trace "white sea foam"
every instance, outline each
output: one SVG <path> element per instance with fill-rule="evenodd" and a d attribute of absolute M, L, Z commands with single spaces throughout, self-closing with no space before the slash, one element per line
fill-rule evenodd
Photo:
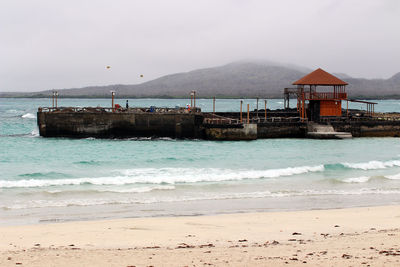
<path fill-rule="evenodd" d="M 343 165 L 349 168 L 367 170 L 382 169 L 389 168 L 393 167 L 400 166 L 400 160 L 392 160 L 390 161 L 384 161 L 386 162 L 378 161 L 372 161 L 361 163 L 343 163 Z"/>
<path fill-rule="evenodd" d="M 399 180 L 400 178 L 400 172 L 399 174 L 391 175 L 386 175 L 385 177 L 392 180 Z"/>
<path fill-rule="evenodd" d="M 11 109 L 10 110 L 6 110 L 6 113 L 13 114 L 17 114 L 23 112 L 21 110 Z"/>
<path fill-rule="evenodd" d="M 44 192 L 52 194 L 58 194 L 62 193 L 71 194 L 71 192 L 76 193 L 82 193 L 84 194 L 92 192 L 93 193 L 143 193 L 150 192 L 156 190 L 171 190 L 175 189 L 175 186 L 169 185 L 153 185 L 149 186 L 143 186 L 137 187 L 139 186 L 128 188 L 97 188 L 85 190 L 81 190 L 68 191 L 56 189 L 57 190 L 45 190 Z"/>
<path fill-rule="evenodd" d="M 273 178 L 302 174 L 310 172 L 317 172 L 325 170 L 323 165 L 317 166 L 310 166 L 292 167 L 280 169 L 260 170 L 240 170 L 228 169 L 206 168 L 143 168 L 117 171 L 116 176 L 103 177 L 81 178 L 57 179 L 32 179 L 16 180 L 12 181 L 8 180 L 0 180 L 0 188 L 44 187 L 51 186 L 74 185 L 90 184 L 97 185 L 113 185 L 140 184 L 160 184 L 164 183 L 169 184 L 184 183 L 207 182 L 213 182 L 250 179 Z"/>
<path fill-rule="evenodd" d="M 36 137 L 40 136 L 39 131 L 37 128 L 33 130 L 32 130 L 30 134 L 31 134 L 32 137 Z"/>
<path fill-rule="evenodd" d="M 175 189 L 175 186 L 168 185 L 164 185 L 160 186 L 148 186 L 136 187 L 124 189 L 118 189 L 114 188 L 106 189 L 98 189 L 95 191 L 102 192 L 123 193 L 143 193 L 150 192 L 156 190 L 171 190 Z"/>
<path fill-rule="evenodd" d="M 360 176 L 362 177 L 347 178 L 342 180 L 343 182 L 350 183 L 364 183 L 369 181 L 371 177 L 365 176 Z"/>
<path fill-rule="evenodd" d="M 271 197 L 273 198 L 296 197 L 310 197 L 332 195 L 359 195 L 380 194 L 384 195 L 391 194 L 400 194 L 400 190 L 390 189 L 364 188 L 352 190 L 315 190 L 293 191 L 278 191 L 274 192 L 266 191 L 247 192 L 235 193 L 211 194 L 203 194 L 195 196 L 179 195 L 163 197 L 157 197 L 135 198 L 128 197 L 108 198 L 85 198 L 76 197 L 67 199 L 36 199 L 29 201 L 18 201 L 0 206 L 0 208 L 13 209 L 35 208 L 52 207 L 81 206 L 106 205 L 121 204 L 143 204 L 162 203 L 187 201 L 218 200 L 241 199 L 247 198 L 250 199 Z"/>
<path fill-rule="evenodd" d="M 27 114 L 22 115 L 22 118 L 31 119 L 36 119 L 36 116 L 34 114 L 30 113 L 25 113 Z"/>

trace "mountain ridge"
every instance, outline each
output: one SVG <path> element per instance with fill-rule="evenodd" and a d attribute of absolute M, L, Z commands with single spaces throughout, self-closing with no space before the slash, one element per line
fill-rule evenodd
<path fill-rule="evenodd" d="M 147 97 L 187 97 L 191 90 L 196 90 L 198 97 L 220 97 L 243 98 L 256 97 L 281 98 L 284 87 L 293 87 L 292 82 L 297 80 L 313 70 L 308 68 L 290 64 L 285 64 L 268 61 L 255 61 L 243 60 L 219 66 L 166 75 L 140 84 L 122 84 L 99 86 L 90 86 L 79 88 L 57 89 L 61 97 L 109 97 L 111 89 L 116 91 L 117 96 L 142 98 Z M 332 73 L 349 83 L 347 91 L 350 97 L 377 98 L 392 97 L 400 98 L 400 72 L 387 79 L 376 79 L 354 78 L 344 73 Z M 0 93 L 0 97 L 45 97 L 50 96 L 53 90 L 46 90 L 37 92 L 23 93 Z"/>

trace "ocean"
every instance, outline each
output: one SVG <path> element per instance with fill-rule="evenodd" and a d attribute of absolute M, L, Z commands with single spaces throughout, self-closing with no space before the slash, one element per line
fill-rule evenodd
<path fill-rule="evenodd" d="M 36 113 L 38 107 L 51 106 L 51 99 L 0 99 L 0 225 L 32 224 L 37 223 L 134 217 L 165 216 L 179 216 L 244 212 L 321 209 L 400 204 L 400 138 L 357 138 L 346 140 L 274 139 L 235 142 L 225 141 L 177 140 L 166 138 L 95 139 L 41 138 L 38 133 Z M 129 99 L 130 106 L 147 106 L 183 107 L 191 101 L 184 99 Z M 59 106 L 111 106 L 111 99 L 59 99 Z M 240 99 L 216 99 L 216 111 L 239 111 Z M 400 112 L 400 100 L 377 100 L 376 111 L 389 112 Z M 197 99 L 197 105 L 204 111 L 212 111 L 212 99 Z M 268 99 L 268 108 L 283 108 L 283 99 Z M 256 99 L 245 99 L 244 104 L 249 103 L 252 110 L 256 105 Z M 125 106 L 125 99 L 117 99 L 116 103 Z M 264 101 L 260 99 L 259 107 L 264 108 Z M 363 107 L 352 104 L 351 108 Z"/>

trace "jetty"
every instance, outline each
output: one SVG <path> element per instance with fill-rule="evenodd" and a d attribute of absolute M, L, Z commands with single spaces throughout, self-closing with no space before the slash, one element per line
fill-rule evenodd
<path fill-rule="evenodd" d="M 346 90 L 347 83 L 320 68 L 292 83 L 295 87 L 283 89 L 284 105 L 282 109 L 274 110 L 267 109 L 267 100 L 264 100 L 264 108 L 259 110 L 257 98 L 257 108 L 251 111 L 249 105 L 243 108 L 243 101 L 240 102 L 240 112 L 215 112 L 215 98 L 213 98 L 213 112 L 202 112 L 200 108 L 196 107 L 196 94 L 193 90 L 190 94 L 191 105 L 187 107 L 163 108 L 153 106 L 141 108 L 122 107 L 114 103 L 115 92 L 112 92 L 112 107 L 58 107 L 58 93 L 53 94 L 53 107 L 38 107 L 37 118 L 40 135 L 44 137 L 59 137 L 82 138 L 90 137 L 103 138 L 162 137 L 185 139 L 230 140 L 251 140 L 267 138 L 307 138 L 330 139 L 346 139 L 354 137 L 400 137 L 400 114 L 390 113 L 375 113 L 375 107 L 376 103 L 362 100 L 349 99 Z M 355 110 L 348 107 L 348 102 L 355 102 L 367 105 L 365 110 Z M 296 108 L 290 108 L 290 100 L 297 101 Z"/>

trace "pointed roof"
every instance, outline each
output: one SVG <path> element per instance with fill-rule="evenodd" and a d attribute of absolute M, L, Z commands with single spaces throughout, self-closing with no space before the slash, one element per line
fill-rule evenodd
<path fill-rule="evenodd" d="M 323 70 L 319 67 L 318 69 L 310 73 L 292 84 L 295 85 L 323 85 L 327 86 L 342 85 L 347 85 L 349 84 L 336 77 Z"/>

